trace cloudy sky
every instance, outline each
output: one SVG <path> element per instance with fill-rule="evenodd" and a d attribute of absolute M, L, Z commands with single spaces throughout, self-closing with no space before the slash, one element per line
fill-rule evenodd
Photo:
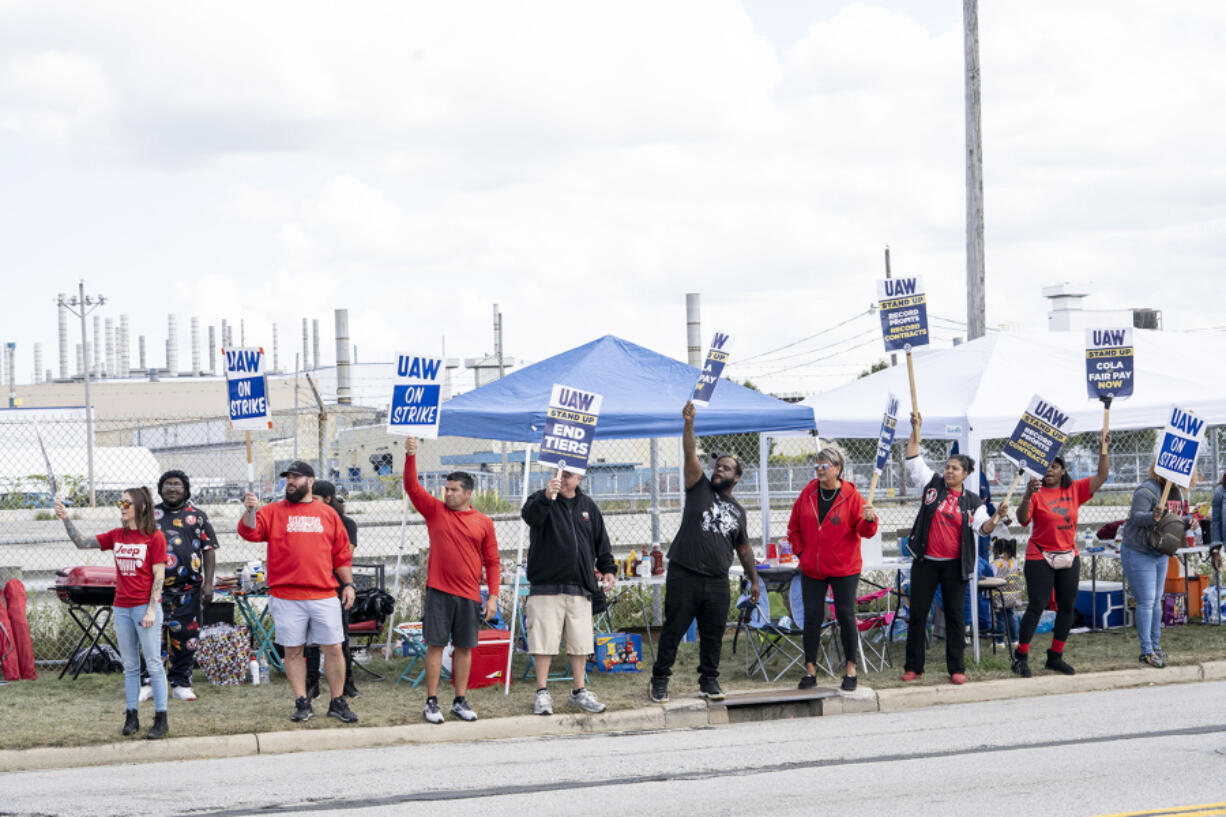
<path fill-rule="evenodd" d="M 504 312 L 506 354 L 535 361 L 608 332 L 684 359 L 686 291 L 702 293 L 704 334 L 718 327 L 735 338 L 733 373 L 776 390 L 812 392 L 844 381 L 882 354 L 869 309 L 888 243 L 895 275 L 924 275 L 938 342 L 948 343 L 966 319 L 962 5 L 952 0 L 868 3 L 701 0 L 682 2 L 92 3 L 0 0 L 0 249 L 5 281 L 3 340 L 18 342 L 18 380 L 31 379 L 33 342 L 42 342 L 44 367 L 57 370 L 55 293 L 74 290 L 78 278 L 111 300 L 98 315 L 131 315 L 133 336 L 147 334 L 159 366 L 168 312 L 179 315 L 181 364 L 187 367 L 187 319 L 245 321 L 249 341 L 270 346 L 272 322 L 281 326 L 283 366 L 291 366 L 303 316 L 321 318 L 330 362 L 332 309 L 347 306 L 361 361 L 389 358 L 393 350 L 436 351 L 445 335 L 449 354 L 468 358 L 492 351 L 491 304 Z M 1160 307 L 1170 330 L 1222 326 L 1225 301 L 1216 289 L 1226 251 L 1226 91 L 1220 43 L 1226 38 L 1226 4 L 1215 0 L 985 3 L 981 11 L 988 324 L 1040 329 L 1047 324 L 1041 286 L 1068 280 L 1092 285 L 1088 307 Z"/>

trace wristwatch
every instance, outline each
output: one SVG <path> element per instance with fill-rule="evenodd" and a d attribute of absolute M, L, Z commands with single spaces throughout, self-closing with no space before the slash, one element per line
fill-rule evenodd
<path fill-rule="evenodd" d="M 341 586 L 342 588 L 347 587 L 351 587 L 352 589 L 355 585 L 351 582 L 343 582 Z"/>

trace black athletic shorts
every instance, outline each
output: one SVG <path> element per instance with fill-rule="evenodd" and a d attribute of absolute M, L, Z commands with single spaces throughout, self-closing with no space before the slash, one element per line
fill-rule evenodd
<path fill-rule="evenodd" d="M 481 619 L 481 604 L 477 601 L 447 593 L 433 588 L 427 588 L 423 620 L 423 637 L 428 646 L 446 646 L 449 642 L 458 648 L 475 648 L 478 644 L 478 635 Z"/>

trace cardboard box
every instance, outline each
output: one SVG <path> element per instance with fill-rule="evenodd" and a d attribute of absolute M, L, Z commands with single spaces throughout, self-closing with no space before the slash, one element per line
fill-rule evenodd
<path fill-rule="evenodd" d="M 639 664 L 642 659 L 642 636 L 638 634 L 614 633 L 597 635 L 594 640 L 594 654 L 587 664 L 587 670 L 610 673 L 619 672 L 639 672 Z"/>
<path fill-rule="evenodd" d="M 1198 618 L 1202 616 L 1201 598 L 1204 591 L 1209 585 L 1210 576 L 1195 575 L 1187 577 L 1188 615 L 1194 618 Z M 1185 591 L 1184 580 L 1183 576 L 1174 576 L 1168 573 L 1164 588 L 1165 593 L 1178 593 L 1182 595 Z"/>
<path fill-rule="evenodd" d="M 1188 624 L 1187 599 L 1183 593 L 1168 593 L 1164 593 L 1162 621 L 1164 627 Z"/>
<path fill-rule="evenodd" d="M 1087 622 L 1091 621 L 1093 608 L 1094 624 L 1100 628 L 1123 627 L 1125 622 L 1125 612 L 1122 582 L 1104 581 L 1097 581 L 1097 599 L 1092 598 L 1092 581 L 1081 581 L 1079 587 L 1075 608 Z"/>

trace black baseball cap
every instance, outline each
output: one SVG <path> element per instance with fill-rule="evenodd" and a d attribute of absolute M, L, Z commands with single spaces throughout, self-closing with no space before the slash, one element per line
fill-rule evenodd
<path fill-rule="evenodd" d="M 336 490 L 334 485 L 331 481 L 323 480 L 316 480 L 313 485 L 312 490 L 313 495 L 320 498 L 333 498 L 336 494 Z"/>
<path fill-rule="evenodd" d="M 279 476 L 285 477 L 291 474 L 314 478 L 315 475 L 312 467 L 306 462 L 299 460 L 294 460 Z"/>

